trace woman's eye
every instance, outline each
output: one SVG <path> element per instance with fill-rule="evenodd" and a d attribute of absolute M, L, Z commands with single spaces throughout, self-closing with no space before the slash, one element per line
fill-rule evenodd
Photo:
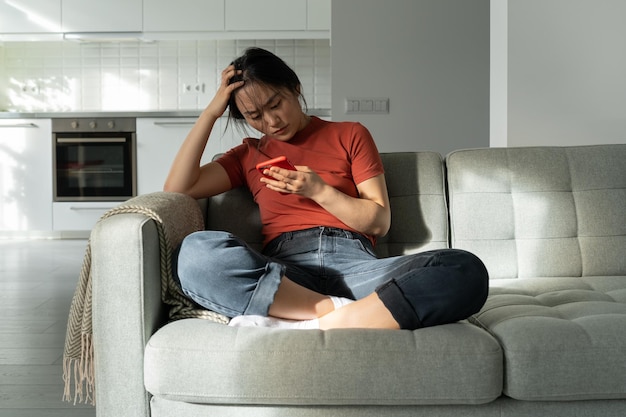
<path fill-rule="evenodd" d="M 281 102 L 280 100 L 276 102 L 271 108 L 272 109 L 276 109 L 280 106 Z"/>

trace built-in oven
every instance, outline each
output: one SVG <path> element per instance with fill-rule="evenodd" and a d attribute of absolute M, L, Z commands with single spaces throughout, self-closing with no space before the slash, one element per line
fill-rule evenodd
<path fill-rule="evenodd" d="M 52 120 L 53 162 L 53 179 L 54 201 L 124 201 L 136 195 L 136 118 L 60 118 Z"/>

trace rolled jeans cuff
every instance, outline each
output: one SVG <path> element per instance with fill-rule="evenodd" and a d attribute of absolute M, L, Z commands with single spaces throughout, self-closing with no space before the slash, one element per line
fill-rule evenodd
<path fill-rule="evenodd" d="M 282 278 L 285 274 L 286 268 L 284 265 L 274 262 L 268 262 L 266 266 L 264 275 L 260 278 L 247 306 L 244 312 L 245 315 L 258 315 L 267 316 L 271 305 L 272 304 Z"/>
<path fill-rule="evenodd" d="M 399 325 L 401 329 L 415 329 L 422 328 L 423 326 L 422 322 L 415 311 L 405 297 L 395 281 L 392 280 L 382 285 L 375 290 L 379 298 L 390 312 L 395 320 Z"/>

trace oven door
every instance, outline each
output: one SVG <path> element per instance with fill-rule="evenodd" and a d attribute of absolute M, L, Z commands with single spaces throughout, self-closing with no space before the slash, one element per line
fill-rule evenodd
<path fill-rule="evenodd" d="M 94 133 L 58 133 L 53 135 L 54 147 L 54 165 L 53 169 L 55 201 L 122 201 L 136 195 L 135 140 L 135 133 L 114 133 L 110 134 Z"/>

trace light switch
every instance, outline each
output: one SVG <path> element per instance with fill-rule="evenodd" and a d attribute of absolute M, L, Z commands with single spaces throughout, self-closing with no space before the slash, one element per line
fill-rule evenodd
<path fill-rule="evenodd" d="M 346 114 L 389 114 L 389 98 L 346 98 Z"/>
<path fill-rule="evenodd" d="M 359 100 L 347 99 L 346 113 L 358 113 L 360 109 L 359 104 Z"/>
<path fill-rule="evenodd" d="M 374 103 L 374 111 L 378 113 L 388 113 L 388 99 L 376 99 Z"/>

